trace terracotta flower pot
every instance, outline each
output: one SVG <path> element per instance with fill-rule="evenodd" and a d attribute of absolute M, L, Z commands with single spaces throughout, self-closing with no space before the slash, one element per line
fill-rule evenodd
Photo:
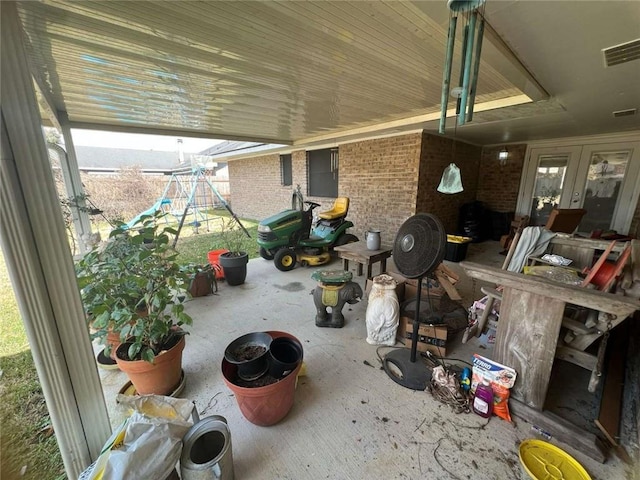
<path fill-rule="evenodd" d="M 133 384 L 138 394 L 148 394 L 169 395 L 176 387 L 180 383 L 182 368 L 181 364 L 183 351 L 185 346 L 185 339 L 183 335 L 176 345 L 156 356 L 152 364 L 143 360 L 130 361 L 122 359 L 118 352 L 126 352 L 130 344 L 126 343 L 121 344 L 118 348 L 116 356 L 116 361 L 121 371 L 125 372 Z"/>
<path fill-rule="evenodd" d="M 266 386 L 249 388 L 240 386 L 235 384 L 237 367 L 223 359 L 222 364 L 223 378 L 227 386 L 231 389 L 235 396 L 240 410 L 247 420 L 254 424 L 262 426 L 274 425 L 284 418 L 293 406 L 297 376 L 303 363 L 299 364 L 295 370 L 285 377 L 277 382 Z M 269 331 L 268 333 L 275 339 L 281 337 L 288 337 L 298 341 L 295 337 L 285 332 Z"/>
<path fill-rule="evenodd" d="M 121 345 L 120 334 L 121 333 L 117 332 L 109 331 L 106 337 L 105 346 L 108 347 L 110 346 L 110 357 L 114 360 L 116 360 L 116 355 L 115 355 L 117 348 Z"/>

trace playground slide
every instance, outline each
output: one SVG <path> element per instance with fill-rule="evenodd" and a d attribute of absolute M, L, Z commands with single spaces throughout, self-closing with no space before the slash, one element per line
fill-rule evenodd
<path fill-rule="evenodd" d="M 126 222 L 127 228 L 131 228 L 140 220 L 142 216 L 149 215 L 153 215 L 157 211 L 161 209 L 164 204 L 170 203 L 170 200 L 164 199 L 159 199 L 153 206 L 146 210 L 140 213 L 127 223 Z"/>

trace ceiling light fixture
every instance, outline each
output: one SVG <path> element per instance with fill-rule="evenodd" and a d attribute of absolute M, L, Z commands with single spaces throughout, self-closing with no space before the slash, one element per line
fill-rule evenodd
<path fill-rule="evenodd" d="M 509 153 L 505 145 L 502 150 L 498 152 L 498 159 L 501 166 L 505 165 L 509 157 Z"/>

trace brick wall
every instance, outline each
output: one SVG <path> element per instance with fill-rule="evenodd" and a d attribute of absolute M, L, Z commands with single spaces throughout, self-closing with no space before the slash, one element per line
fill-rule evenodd
<path fill-rule="evenodd" d="M 523 169 L 527 144 L 508 145 L 509 156 L 505 165 L 501 166 L 497 157 L 503 146 L 491 147 L 486 147 L 482 150 L 478 184 L 477 199 L 485 204 L 489 209 L 499 212 L 515 212 L 516 208 L 519 187 Z"/>
<path fill-rule="evenodd" d="M 372 228 L 381 229 L 383 243 L 391 245 L 398 228 L 409 217 L 417 212 L 428 212 L 436 214 L 440 218 L 448 232 L 456 232 L 460 205 L 475 200 L 483 202 L 489 209 L 499 212 L 511 212 L 515 211 L 526 150 L 526 145 L 508 145 L 509 157 L 504 167 L 500 165 L 496 157 L 502 146 L 480 148 L 458 141 L 456 145 L 455 162 L 461 170 L 464 192 L 454 195 L 440 194 L 436 189 L 444 169 L 452 160 L 452 140 L 425 133 L 405 135 L 344 144 L 339 147 L 340 162 L 339 193 L 352 199 L 348 218 L 356 225 L 351 231 L 362 239 L 366 230 Z M 231 205 L 239 216 L 260 220 L 290 207 L 292 190 L 300 183 L 305 199 L 322 204 L 319 210 L 330 208 L 334 199 L 307 196 L 306 153 L 301 150 L 292 152 L 292 186 L 281 186 L 279 155 L 268 155 L 229 162 Z M 640 201 L 635 208 L 635 212 L 629 234 L 640 234 Z"/>
<path fill-rule="evenodd" d="M 279 154 L 273 154 L 228 162 L 231 197 L 230 205 L 238 216 L 253 219 L 262 219 L 286 208 L 290 209 L 292 186 L 281 186 Z"/>
<path fill-rule="evenodd" d="M 372 228 L 382 230 L 382 243 L 390 246 L 400 225 L 415 212 L 418 166 L 420 155 L 421 133 L 344 144 L 339 147 L 339 195 L 351 197 L 348 218 L 356 225 L 350 232 L 363 239 L 365 230 Z M 300 183 L 305 200 L 321 203 L 320 211 L 332 207 L 334 199 L 307 196 L 306 159 L 305 151 L 293 151 L 292 156 L 292 186 L 280 186 L 279 155 L 268 155 L 229 162 L 229 171 L 232 209 L 241 217 L 261 219 L 290 207 L 291 195 L 294 187 Z"/>
<path fill-rule="evenodd" d="M 481 148 L 458 141 L 453 151 L 453 140 L 444 137 L 423 133 L 420 162 L 419 181 L 419 188 L 416 205 L 416 212 L 433 213 L 441 220 L 447 232 L 456 233 L 460 205 L 476 200 L 476 194 L 481 153 Z M 460 170 L 464 191 L 458 194 L 445 194 L 436 192 L 444 170 L 453 161 Z"/>
<path fill-rule="evenodd" d="M 329 209 L 333 204 L 333 198 L 312 197 L 307 195 L 307 184 L 306 153 L 303 149 L 292 153 L 292 185 L 281 186 L 280 159 L 278 154 L 273 154 L 228 162 L 231 194 L 231 204 L 234 211 L 238 216 L 253 219 L 260 220 L 286 209 L 291 208 L 291 200 L 293 192 L 299 183 L 305 200 L 316 202 L 322 205 L 316 211 Z M 341 158 L 340 168 L 342 169 L 343 163 Z"/>
<path fill-rule="evenodd" d="M 339 146 L 340 171 L 339 184 L 340 195 L 350 196 L 350 206 L 349 217 L 354 223 L 353 233 L 363 240 L 367 229 L 380 229 L 383 245 L 392 246 L 397 231 L 404 221 L 415 213 L 418 168 L 420 155 L 421 133 L 406 135 L 351 143 Z"/>

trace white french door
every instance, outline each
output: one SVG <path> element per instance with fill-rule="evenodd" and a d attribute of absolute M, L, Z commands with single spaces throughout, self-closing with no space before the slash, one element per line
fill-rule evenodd
<path fill-rule="evenodd" d="M 631 222 L 640 191 L 640 142 L 621 142 L 584 145 L 576 145 L 540 148 L 532 148 L 526 163 L 518 208 L 518 212 L 530 214 L 532 225 L 545 225 L 552 208 L 583 208 L 587 211 L 578 228 L 579 232 L 588 234 L 597 230 L 615 230 L 619 233 L 627 233 Z"/>

